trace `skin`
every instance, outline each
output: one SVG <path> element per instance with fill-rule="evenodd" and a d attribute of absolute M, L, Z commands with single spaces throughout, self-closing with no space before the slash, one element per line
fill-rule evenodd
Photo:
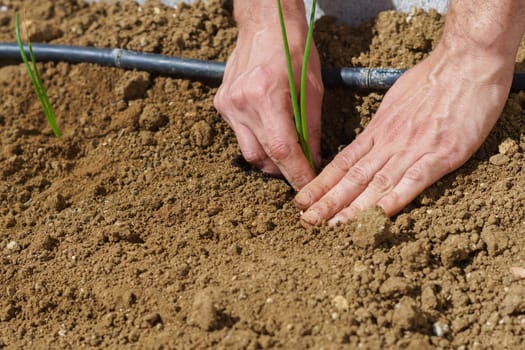
<path fill-rule="evenodd" d="M 302 210 L 301 222 L 306 226 L 346 222 L 354 218 L 357 212 L 375 205 L 381 206 L 388 216 L 397 213 L 426 188 L 467 161 L 487 137 L 500 115 L 509 93 L 517 50 L 525 29 L 525 0 L 451 0 L 442 39 L 433 52 L 423 61 L 405 73 L 388 92 L 376 114 L 365 130 L 315 177 L 300 149 L 293 125 L 282 42 L 274 0 L 236 0 L 234 4 L 235 16 L 239 26 L 239 36 L 236 49 L 228 61 L 224 80 L 215 98 L 215 106 L 235 132 L 242 152 L 246 160 L 272 175 L 283 175 L 299 191 L 295 199 L 296 206 Z M 307 93 L 312 152 L 319 159 L 320 117 L 323 92 L 317 51 L 313 50 L 310 59 L 309 83 Z M 305 10 L 302 1 L 283 1 L 293 56 L 301 57 L 306 35 Z M 298 73 L 301 64 L 299 60 L 294 64 Z"/>
<path fill-rule="evenodd" d="M 283 175 L 296 190 L 302 188 L 314 178 L 315 174 L 309 165 L 300 148 L 293 121 L 286 62 L 280 28 L 276 0 L 254 1 L 239 0 L 234 3 L 234 13 L 239 30 L 236 48 L 228 60 L 223 81 L 215 97 L 214 102 L 216 108 L 235 133 L 244 158 L 250 163 L 272 175 Z M 320 120 L 323 89 L 319 56 L 316 48 L 312 44 L 307 77 L 307 99 L 308 121 L 311 149 L 318 165 L 320 158 Z M 282 1 L 287 28 L 290 51 L 293 60 L 294 74 L 298 86 L 307 31 L 307 25 L 303 1 Z"/>

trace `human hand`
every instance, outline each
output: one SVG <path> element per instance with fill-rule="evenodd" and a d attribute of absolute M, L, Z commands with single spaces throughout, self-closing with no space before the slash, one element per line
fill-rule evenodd
<path fill-rule="evenodd" d="M 227 63 L 223 82 L 216 94 L 214 102 L 216 108 L 235 133 L 244 159 L 269 174 L 276 176 L 282 174 L 294 188 L 300 189 L 313 179 L 315 175 L 301 149 L 294 125 L 286 63 L 280 29 L 278 25 L 260 24 L 240 28 L 237 45 Z M 320 120 L 323 89 L 319 57 L 316 48 L 312 46 L 308 68 L 307 91 L 307 115 L 310 144 L 314 160 L 320 160 Z M 299 85 L 300 73 L 307 31 L 304 10 L 298 21 L 287 21 L 288 35 L 297 87 Z"/>
<path fill-rule="evenodd" d="M 509 92 L 513 68 L 513 59 L 499 57 L 481 52 L 462 54 L 444 44 L 439 46 L 426 60 L 404 74 L 386 95 L 377 113 L 363 132 L 352 143 L 342 150 L 317 178 L 303 188 L 295 198 L 296 205 L 305 211 L 300 219 L 304 225 L 319 225 L 325 222 L 331 225 L 353 219 L 357 212 L 378 204 L 389 215 L 393 215 L 409 203 L 426 188 L 443 176 L 461 166 L 478 148 L 487 136 L 499 117 Z"/>

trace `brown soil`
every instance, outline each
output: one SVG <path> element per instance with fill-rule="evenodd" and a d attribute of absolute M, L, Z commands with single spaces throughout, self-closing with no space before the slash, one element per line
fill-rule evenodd
<path fill-rule="evenodd" d="M 500 122 L 478 154 L 462 168 L 433 185 L 400 215 L 389 220 L 374 210 L 364 213 L 356 222 L 342 227 L 305 230 L 298 223 L 298 212 L 291 203 L 293 191 L 284 181 L 267 177 L 243 162 L 233 134 L 211 106 L 215 87 L 196 82 L 84 64 L 47 63 L 40 66 L 64 136 L 60 140 L 52 136 L 22 65 L 5 65 L 0 68 L 0 144 L 0 348 L 17 349 L 43 348 L 226 349 L 287 348 L 520 349 L 525 342 L 525 283 L 516 267 L 525 267 L 525 171 L 525 93 L 511 94 Z M 14 9 L 22 9 L 29 33 L 35 41 L 125 48 L 198 58 L 226 60 L 237 35 L 228 5 L 216 0 L 170 10 L 153 1 L 142 7 L 133 3 L 88 5 L 79 0 L 38 1 L 2 0 L 8 12 L 0 12 L 0 41 L 13 41 Z M 316 36 L 325 66 L 354 65 L 408 67 L 422 59 L 437 41 L 444 19 L 436 13 L 415 12 L 407 15 L 386 11 L 373 23 L 351 30 L 327 18 L 320 20 Z M 383 94 L 339 89 L 327 91 L 325 102 L 324 158 L 330 159 L 341 145 L 349 142 L 372 117 Z M 525 48 L 517 58 L 524 60 Z"/>

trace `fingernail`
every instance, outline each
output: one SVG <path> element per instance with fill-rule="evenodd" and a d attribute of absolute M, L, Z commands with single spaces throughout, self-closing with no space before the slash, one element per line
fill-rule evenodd
<path fill-rule="evenodd" d="M 321 224 L 321 220 L 320 216 L 318 212 L 314 210 L 308 210 L 301 216 L 301 220 L 311 225 L 319 225 Z"/>
<path fill-rule="evenodd" d="M 335 226 L 340 223 L 344 223 L 346 222 L 346 218 L 341 215 L 337 215 L 328 221 L 328 226 Z"/>
<path fill-rule="evenodd" d="M 309 192 L 301 191 L 295 196 L 294 201 L 296 206 L 301 209 L 305 209 L 309 207 L 311 204 L 311 196 Z"/>

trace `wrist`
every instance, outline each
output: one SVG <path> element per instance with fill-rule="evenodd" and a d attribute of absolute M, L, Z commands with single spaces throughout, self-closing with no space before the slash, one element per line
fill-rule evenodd
<path fill-rule="evenodd" d="M 235 0 L 234 5 L 234 16 L 239 30 L 248 31 L 273 30 L 280 31 L 278 9 L 276 0 Z M 290 28 L 307 26 L 305 10 L 304 4 L 302 0 L 282 0 L 281 3 L 286 24 Z"/>
<path fill-rule="evenodd" d="M 437 77 L 443 75 L 447 76 L 451 79 L 457 81 L 468 82 L 480 85 L 509 85 L 514 71 L 514 56 L 503 55 L 499 52 L 484 48 L 476 44 L 465 43 L 461 40 L 455 40 L 453 36 L 452 38 L 442 38 L 439 44 L 428 58 L 431 62 L 432 70 L 430 77 Z"/>
<path fill-rule="evenodd" d="M 451 2 L 449 10 L 447 14 L 445 26 L 441 40 L 446 47 L 460 54 L 465 54 L 466 56 L 499 58 L 500 60 L 514 62 L 520 42 L 525 30 L 525 22 L 523 18 L 525 14 L 525 5 L 524 1 L 506 0 L 482 0 L 463 1 L 457 0 Z"/>
<path fill-rule="evenodd" d="M 445 70 L 449 67 L 456 72 L 456 78 L 484 84 L 509 84 L 514 68 L 514 62 L 525 27 L 524 15 L 525 5 L 523 1 L 505 0 L 474 0 L 468 1 L 452 0 L 447 14 L 445 27 L 439 44 L 431 55 L 436 63 L 442 63 Z"/>

